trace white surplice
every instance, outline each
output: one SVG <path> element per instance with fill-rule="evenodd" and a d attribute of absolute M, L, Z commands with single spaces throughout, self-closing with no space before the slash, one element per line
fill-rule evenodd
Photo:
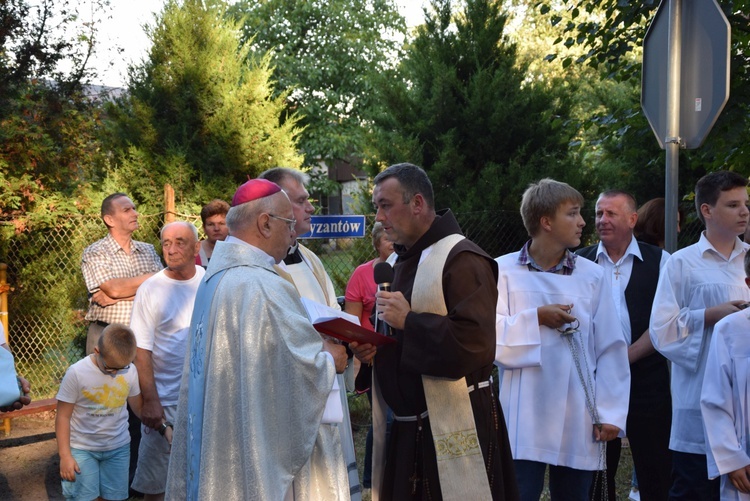
<path fill-rule="evenodd" d="M 496 363 L 500 370 L 500 400 L 505 416 L 514 459 L 528 460 L 586 470 L 599 470 L 600 447 L 593 437 L 593 422 L 588 410 L 583 387 L 567 342 L 557 330 L 538 324 L 537 307 L 549 304 L 574 304 L 571 314 L 580 322 L 577 340 L 583 343 L 585 358 L 579 353 L 580 366 L 593 385 L 600 422 L 614 425 L 624 430 L 628 411 L 630 376 L 626 344 L 615 309 L 611 294 L 606 288 L 602 267 L 585 259 L 577 259 L 572 275 L 528 271 L 528 265 L 519 265 L 518 252 L 499 257 Z"/>
<path fill-rule="evenodd" d="M 650 336 L 655 348 L 672 362 L 671 377 L 673 412 L 670 449 L 693 454 L 706 454 L 706 448 L 700 406 L 700 396 L 705 370 L 707 350 L 713 331 L 713 326 L 706 326 L 704 320 L 706 309 L 731 300 L 750 300 L 750 290 L 745 286 L 743 262 L 748 245 L 737 238 L 729 260 L 719 253 L 702 233 L 699 242 L 674 253 L 660 274 L 650 322 Z"/>
<path fill-rule="evenodd" d="M 744 310 L 728 316 L 716 324 L 708 352 L 705 375 L 702 388 L 701 407 L 706 432 L 709 479 L 721 475 L 721 500 L 750 500 L 750 494 L 742 493 L 735 489 L 728 477 L 728 473 L 750 465 L 750 418 L 748 406 L 748 395 L 750 376 L 750 310 Z"/>
<path fill-rule="evenodd" d="M 361 497 L 361 489 L 357 467 L 345 380 L 345 375 L 337 375 L 328 398 L 323 418 L 324 425 L 336 424 L 336 428 L 340 438 L 340 446 L 344 458 L 331 458 L 332 461 L 336 460 L 344 463 L 340 466 L 345 469 L 350 488 L 349 492 L 352 501 L 359 501 Z M 290 265 L 286 264 L 282 261 L 278 266 L 291 276 L 294 285 L 301 296 L 336 309 L 340 310 L 332 281 L 323 266 L 318 256 L 308 249 L 300 245 L 300 250 L 303 258 L 303 262 Z M 321 270 L 325 284 L 321 284 L 313 271 L 314 267 Z M 355 364 L 348 364 L 347 373 L 352 372 Z"/>

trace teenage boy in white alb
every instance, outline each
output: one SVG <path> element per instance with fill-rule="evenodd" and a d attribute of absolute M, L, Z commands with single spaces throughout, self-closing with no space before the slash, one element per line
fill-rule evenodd
<path fill-rule="evenodd" d="M 650 323 L 650 335 L 655 348 L 672 362 L 671 379 L 673 410 L 670 448 L 673 452 L 673 479 L 669 499 L 702 500 L 719 499 L 719 480 L 708 478 L 704 424 L 701 416 L 700 397 L 706 365 L 708 348 L 715 324 L 730 313 L 739 311 L 739 306 L 750 299 L 750 293 L 744 282 L 743 260 L 749 246 L 737 237 L 745 232 L 749 213 L 748 209 L 747 178 L 733 172 L 719 171 L 703 176 L 695 186 L 695 203 L 698 216 L 706 228 L 697 243 L 675 252 L 662 270 L 656 292 Z"/>
<path fill-rule="evenodd" d="M 499 397 L 506 419 L 521 501 L 538 501 L 543 489 L 545 471 L 549 465 L 549 488 L 553 500 L 588 500 L 594 471 L 604 468 L 603 442 L 614 439 L 625 426 L 628 408 L 630 376 L 626 343 L 602 267 L 586 259 L 579 258 L 568 249 L 578 247 L 585 224 L 580 212 L 584 201 L 581 194 L 569 185 L 549 179 L 544 179 L 526 189 L 521 204 L 521 212 L 525 226 L 531 238 L 520 251 L 497 258 L 499 270 L 498 288 L 496 361 L 500 370 Z"/>
<path fill-rule="evenodd" d="M 158 434 L 175 421 L 181 379 L 193 307 L 198 287 L 205 273 L 205 269 L 195 263 L 200 247 L 197 230 L 190 222 L 174 222 L 163 226 L 161 233 L 161 242 L 163 254 L 167 267 L 144 282 L 139 288 L 135 298 L 130 325 L 135 334 L 138 347 L 135 362 L 139 374 L 141 393 L 143 397 L 141 438 L 137 466 L 131 487 L 136 491 L 144 493 L 144 501 L 161 501 L 164 497 L 170 453 L 169 444 Z"/>

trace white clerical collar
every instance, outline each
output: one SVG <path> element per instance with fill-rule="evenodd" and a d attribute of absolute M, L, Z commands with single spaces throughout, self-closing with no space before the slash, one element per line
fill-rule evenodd
<path fill-rule="evenodd" d="M 243 245 L 248 247 L 262 256 L 267 259 L 270 265 L 272 266 L 276 264 L 276 262 L 274 258 L 261 249 L 245 241 L 235 237 L 228 235 L 224 241 L 228 243 L 233 243 Z"/>
<path fill-rule="evenodd" d="M 643 261 L 642 255 L 635 236 L 631 235 L 631 240 L 625 252 L 622 257 L 618 261 L 618 263 L 614 263 L 608 254 L 602 242 L 600 240 L 598 245 L 596 257 L 596 261 L 599 262 L 600 256 L 604 255 L 613 265 L 617 265 L 623 262 L 630 255 L 632 255 L 642 261 Z"/>

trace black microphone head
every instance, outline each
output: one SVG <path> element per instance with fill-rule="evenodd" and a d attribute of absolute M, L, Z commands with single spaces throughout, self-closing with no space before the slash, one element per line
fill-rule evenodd
<path fill-rule="evenodd" d="M 393 281 L 394 275 L 394 271 L 392 266 L 386 262 L 380 262 L 375 265 L 373 270 L 374 276 L 374 280 L 376 284 L 383 284 L 387 283 L 389 284 Z"/>

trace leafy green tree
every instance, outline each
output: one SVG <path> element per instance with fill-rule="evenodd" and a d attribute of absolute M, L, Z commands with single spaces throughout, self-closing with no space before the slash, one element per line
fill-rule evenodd
<path fill-rule="evenodd" d="M 400 43 L 405 31 L 405 23 L 392 0 L 240 0 L 231 11 L 237 16 L 244 18 L 243 38 L 249 42 L 255 55 L 271 52 L 277 93 L 287 93 L 288 110 L 299 112 L 304 130 L 300 136 L 300 145 L 304 153 L 306 166 L 313 166 L 322 161 L 332 164 L 336 160 L 351 160 L 360 156 L 366 146 L 368 130 L 365 126 L 380 105 L 373 91 L 373 79 L 375 75 L 390 74 L 399 56 Z"/>
<path fill-rule="evenodd" d="M 77 224 L 79 215 L 91 207 L 92 183 L 99 181 L 107 160 L 98 138 L 102 121 L 100 101 L 87 85 L 96 74 L 88 65 L 96 43 L 96 23 L 80 23 L 79 8 L 90 8 L 100 13 L 106 12 L 107 0 L 95 0 L 83 6 L 78 2 L 43 0 L 31 4 L 22 0 L 0 1 L 0 219 L 0 260 L 8 264 L 9 281 L 15 289 L 9 301 L 9 322 L 19 369 L 30 380 L 37 394 L 50 397 L 64 370 L 49 361 L 79 359 L 82 353 L 70 349 L 76 337 L 85 339 L 85 325 L 78 314 L 88 301 L 80 274 L 64 267 L 65 261 L 79 261 L 85 235 Z M 101 222 L 96 228 L 101 234 Z"/>
<path fill-rule="evenodd" d="M 512 0 L 511 37 L 518 47 L 519 59 L 527 65 L 527 77 L 538 81 L 563 80 L 570 91 L 571 109 L 567 119 L 570 127 L 578 129 L 570 144 L 569 155 L 578 163 L 594 191 L 611 188 L 625 189 L 632 192 L 641 200 L 663 195 L 664 159 L 660 154 L 645 118 L 640 112 L 640 82 L 635 79 L 616 79 L 607 74 L 604 67 L 573 63 L 579 58 L 581 49 L 571 39 L 565 40 L 565 28 L 574 20 L 580 23 L 587 19 L 594 21 L 602 18 L 598 9 L 591 12 L 582 11 L 575 15 L 561 2 L 554 2 L 544 14 L 537 8 L 538 0 Z M 638 47 L 622 56 L 622 61 L 639 62 L 642 51 Z M 586 193 L 590 197 L 597 193 Z"/>
<path fill-rule="evenodd" d="M 9 0 L 0 4 L 0 212 L 14 217 L 18 226 L 23 227 L 28 221 L 51 222 L 58 213 L 78 211 L 73 195 L 80 194 L 82 187 L 96 178 L 105 161 L 96 139 L 100 123 L 100 109 L 95 99 L 84 93 L 84 86 L 95 74 L 87 65 L 94 48 L 95 26 L 76 26 L 77 13 L 75 5 L 45 0 L 33 7 L 23 0 Z M 97 8 L 106 8 L 107 1 L 98 1 Z M 67 70 L 61 69 L 63 61 L 67 63 Z"/>
<path fill-rule="evenodd" d="M 249 44 L 240 44 L 240 26 L 225 15 L 225 5 L 221 2 L 186 0 L 181 3 L 169 0 L 155 25 L 147 31 L 153 44 L 147 59 L 130 70 L 127 94 L 108 110 L 112 119 L 111 138 L 119 159 L 119 167 L 109 175 L 126 183 L 140 200 L 160 199 L 163 183 L 171 182 L 177 192 L 202 201 L 211 196 L 227 197 L 239 183 L 274 165 L 300 166 L 302 159 L 297 150 L 296 137 L 299 132 L 296 115 L 287 115 L 282 125 L 280 118 L 285 109 L 285 94 L 272 96 L 270 57 L 251 56 Z"/>
<path fill-rule="evenodd" d="M 372 160 L 388 163 L 411 161 L 424 167 L 430 175 L 435 188 L 438 207 L 450 206 L 456 211 L 503 209 L 517 210 L 521 194 L 529 182 L 548 176 L 582 186 L 578 168 L 566 158 L 571 132 L 566 127 L 566 118 L 570 113 L 570 87 L 562 80 L 529 81 L 524 67 L 517 64 L 517 49 L 504 35 L 507 16 L 501 9 L 501 2 L 486 0 L 466 0 L 464 12 L 455 13 L 450 0 L 434 0 L 424 25 L 419 27 L 414 41 L 408 46 L 401 66 L 402 80 L 396 85 L 385 81 L 380 89 L 388 112 L 379 118 L 374 132 L 379 138 L 378 156 Z"/>
<path fill-rule="evenodd" d="M 641 46 L 648 27 L 660 3 L 655 0 L 640 2 L 624 2 L 616 0 L 552 0 L 537 3 L 541 13 L 547 15 L 550 23 L 561 28 L 559 44 L 577 49 L 577 54 L 567 54 L 562 57 L 562 64 L 567 66 L 575 62 L 597 69 L 608 79 L 627 82 L 635 89 L 631 106 L 616 110 L 608 116 L 609 126 L 603 130 L 602 143 L 610 156 L 619 158 L 634 169 L 647 164 L 650 175 L 641 170 L 637 178 L 644 185 L 663 190 L 658 181 L 663 180 L 664 158 L 640 109 Z M 719 169 L 733 169 L 748 175 L 750 159 L 750 80 L 750 0 L 718 0 L 730 23 L 732 32 L 731 49 L 730 99 L 703 146 L 696 150 L 684 150 L 680 156 L 680 193 L 690 193 L 697 178 L 707 172 Z M 642 154 L 644 150 L 650 152 L 650 158 L 644 159 Z M 646 183 L 643 179 L 652 179 L 658 182 Z"/>

